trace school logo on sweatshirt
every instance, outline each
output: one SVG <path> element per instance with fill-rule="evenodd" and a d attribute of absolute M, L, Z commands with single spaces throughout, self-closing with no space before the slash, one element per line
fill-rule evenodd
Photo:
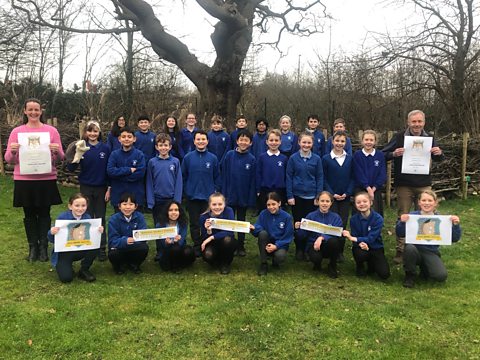
<path fill-rule="evenodd" d="M 283 161 L 278 161 L 277 164 L 278 167 L 283 167 Z"/>
<path fill-rule="evenodd" d="M 251 168 L 251 164 L 247 163 L 245 165 L 245 169 L 248 170 Z"/>
<path fill-rule="evenodd" d="M 379 167 L 380 163 L 379 160 L 375 160 L 374 162 L 374 166 L 377 167 Z"/>
<path fill-rule="evenodd" d="M 132 163 L 133 166 L 136 166 L 138 161 L 137 160 L 133 160 Z"/>
<path fill-rule="evenodd" d="M 286 138 L 290 141 L 292 138 L 293 137 L 289 136 Z"/>
<path fill-rule="evenodd" d="M 106 157 L 106 153 L 104 152 L 100 152 L 99 155 L 100 159 L 104 159 Z"/>
<path fill-rule="evenodd" d="M 286 228 L 285 227 L 285 223 L 284 222 L 280 222 L 279 224 L 279 228 L 282 229 Z"/>
<path fill-rule="evenodd" d="M 371 230 L 371 226 L 368 226 L 367 231 L 370 232 Z"/>
<path fill-rule="evenodd" d="M 222 137 L 222 141 L 225 142 L 226 140 L 226 138 L 224 137 Z"/>
<path fill-rule="evenodd" d="M 211 163 L 210 162 L 206 162 L 205 165 L 208 170 L 211 166 Z"/>
<path fill-rule="evenodd" d="M 173 164 L 172 163 L 169 167 L 170 171 L 175 171 L 175 165 Z"/>

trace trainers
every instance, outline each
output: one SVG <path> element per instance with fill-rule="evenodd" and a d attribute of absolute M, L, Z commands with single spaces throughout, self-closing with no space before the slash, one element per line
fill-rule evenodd
<path fill-rule="evenodd" d="M 403 263 L 403 252 L 397 250 L 395 257 L 393 259 L 393 263 L 397 265 L 399 265 Z"/>
<path fill-rule="evenodd" d="M 231 270 L 230 265 L 222 265 L 220 269 L 220 274 L 224 275 L 229 274 Z"/>
<path fill-rule="evenodd" d="M 263 276 L 267 275 L 268 269 L 268 265 L 267 263 L 263 263 L 261 264 L 260 265 L 257 273 L 259 276 Z"/>
<path fill-rule="evenodd" d="M 410 273 L 406 273 L 405 276 L 403 284 L 403 287 L 408 288 L 413 288 L 415 285 L 415 275 Z"/>
<path fill-rule="evenodd" d="M 97 257 L 100 262 L 103 262 L 107 260 L 107 258 L 106 249 L 104 248 L 100 248 L 99 252 L 98 257 Z"/>
<path fill-rule="evenodd" d="M 96 280 L 96 277 L 87 269 L 80 269 L 78 273 L 78 277 L 88 282 L 92 282 Z"/>

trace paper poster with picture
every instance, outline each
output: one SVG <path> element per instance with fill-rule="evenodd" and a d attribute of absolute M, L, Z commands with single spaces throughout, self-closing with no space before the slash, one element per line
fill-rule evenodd
<path fill-rule="evenodd" d="M 55 236 L 55 240 L 54 244 L 55 252 L 65 252 L 97 249 L 100 247 L 101 235 L 99 228 L 101 225 L 101 219 L 88 219 L 84 220 L 56 220 L 55 227 L 59 227 L 59 231 Z"/>
<path fill-rule="evenodd" d="M 406 243 L 410 244 L 433 245 L 451 245 L 452 241 L 452 226 L 451 217 L 447 215 L 410 215 L 406 225 Z"/>

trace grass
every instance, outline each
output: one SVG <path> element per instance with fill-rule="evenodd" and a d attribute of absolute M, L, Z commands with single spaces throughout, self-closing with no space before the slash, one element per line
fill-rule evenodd
<path fill-rule="evenodd" d="M 297 263 L 290 254 L 286 266 L 261 278 L 256 275 L 258 251 L 252 237 L 247 237 L 247 258 L 235 258 L 230 276 L 221 276 L 199 260 L 192 267 L 178 274 L 163 273 L 153 261 L 153 251 L 149 255 L 141 275 L 116 276 L 108 263 L 95 262 L 92 269 L 97 277 L 96 283 L 86 283 L 77 279 L 66 285 L 60 283 L 48 263 L 29 263 L 24 260 L 27 250 L 22 221 L 22 210 L 11 207 L 13 182 L 8 178 L 0 178 L 0 214 L 2 234 L 0 245 L 0 358 L 11 359 L 315 359 L 480 359 L 480 281 L 479 242 L 480 204 L 477 198 L 442 203 L 441 212 L 458 214 L 462 219 L 463 237 L 459 243 L 442 249 L 442 257 L 449 271 L 449 277 L 445 285 L 419 281 L 415 289 L 404 289 L 401 284 L 403 274 L 400 268 L 392 268 L 392 276 L 386 284 L 374 279 L 357 279 L 354 275 L 354 263 L 348 250 L 346 263 L 340 266 L 341 276 L 335 281 L 313 272 L 309 263 Z M 393 230 L 394 212 L 389 210 L 384 234 L 388 258 L 393 257 L 394 239 L 388 232 Z M 52 218 L 65 209 L 64 205 L 52 208 Z M 64 200 L 74 190 L 61 189 Z"/>

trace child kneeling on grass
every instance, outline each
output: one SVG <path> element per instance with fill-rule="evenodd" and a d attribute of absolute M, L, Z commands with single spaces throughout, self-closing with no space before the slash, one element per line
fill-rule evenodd
<path fill-rule="evenodd" d="M 440 257 L 439 245 L 430 245 L 406 244 L 403 256 L 403 260 L 405 275 L 403 286 L 409 288 L 413 288 L 415 281 L 417 265 L 420 266 L 421 274 L 426 279 L 430 278 L 435 281 L 444 282 L 447 278 L 447 271 Z M 430 190 L 425 190 L 420 195 L 418 201 L 418 206 L 420 210 L 412 212 L 410 214 L 423 215 L 439 215 L 436 211 L 438 204 L 437 194 Z M 461 235 L 460 220 L 458 216 L 452 214 L 451 218 L 452 224 L 452 242 L 456 242 L 460 240 Z M 406 223 L 409 218 L 408 214 L 402 214 L 396 226 L 396 233 L 398 237 L 405 237 L 406 229 Z"/>
<path fill-rule="evenodd" d="M 371 209 L 372 201 L 369 193 L 364 191 L 357 193 L 354 197 L 354 203 L 358 212 L 350 219 L 351 232 L 344 230 L 342 235 L 353 243 L 352 251 L 354 259 L 356 263 L 356 272 L 357 276 L 362 277 L 366 275 L 364 267 L 365 262 L 368 266 L 367 273 L 375 273 L 383 280 L 389 279 L 390 273 L 389 266 L 384 254 L 384 248 L 381 233 L 384 224 L 383 217 L 378 213 Z"/>
<path fill-rule="evenodd" d="M 220 273 L 224 275 L 230 273 L 231 264 L 233 260 L 237 244 L 232 231 L 221 230 L 212 228 L 212 220 L 216 218 L 220 219 L 235 220 L 233 209 L 226 206 L 225 196 L 220 193 L 213 193 L 209 198 L 207 211 L 200 216 L 199 223 L 201 231 L 201 237 L 202 241 L 200 247 L 202 256 L 205 261 L 211 265 L 220 267 Z"/>
<path fill-rule="evenodd" d="M 266 205 L 267 209 L 263 209 L 254 225 L 249 226 L 254 236 L 258 237 L 258 243 L 260 258 L 260 265 L 258 272 L 258 276 L 266 275 L 268 271 L 268 266 L 267 261 L 268 257 L 272 257 L 272 266 L 277 267 L 286 260 L 288 248 L 293 239 L 294 232 L 293 228 L 291 215 L 285 211 L 281 209 L 281 196 L 275 192 L 269 192 L 266 197 L 267 198 Z"/>
<path fill-rule="evenodd" d="M 120 275 L 125 273 L 127 267 L 136 274 L 141 272 L 140 266 L 146 258 L 148 254 L 148 246 L 146 241 L 136 242 L 133 236 L 133 230 L 139 230 L 146 229 L 147 227 L 143 214 L 135 210 L 138 206 L 134 193 L 123 193 L 120 197 L 118 206 L 119 212 L 110 217 L 108 225 L 108 245 L 109 249 L 108 256 L 115 272 Z"/>
<path fill-rule="evenodd" d="M 338 278 L 337 265 L 337 260 L 341 250 L 341 245 L 339 237 L 326 234 L 313 232 L 300 229 L 301 221 L 295 222 L 295 228 L 298 229 L 296 236 L 302 239 L 307 238 L 306 252 L 310 260 L 314 265 L 314 270 L 321 271 L 323 258 L 329 258 L 328 273 L 329 278 Z M 317 195 L 315 200 L 318 204 L 319 208 L 306 216 L 306 219 L 312 220 L 327 225 L 337 227 L 342 227 L 342 219 L 337 213 L 330 211 L 332 205 L 334 200 L 333 195 L 327 191 L 323 191 Z"/>
<path fill-rule="evenodd" d="M 52 266 L 55 267 L 59 280 L 63 283 L 68 283 L 72 281 L 74 276 L 73 265 L 72 267 L 74 261 L 81 261 L 81 267 L 78 273 L 78 277 L 88 282 L 92 282 L 96 280 L 96 278 L 89 270 L 93 262 L 99 251 L 98 249 L 93 249 L 91 250 L 87 250 L 63 252 L 52 252 L 51 261 Z M 88 202 L 86 196 L 80 193 L 72 195 L 69 199 L 68 210 L 58 216 L 57 220 L 82 220 L 91 218 L 87 212 Z M 58 227 L 52 227 L 48 233 L 48 237 L 50 242 L 54 243 L 54 236 L 59 232 L 60 228 Z M 103 233 L 104 229 L 102 225 L 98 229 L 99 233 Z"/>
<path fill-rule="evenodd" d="M 157 240 L 157 247 L 159 255 L 159 266 L 165 271 L 175 271 L 190 266 L 196 259 L 194 251 L 191 246 L 186 245 L 187 227 L 187 219 L 184 211 L 179 202 L 172 200 L 165 204 L 159 214 L 159 221 L 156 225 L 157 228 L 173 227 L 177 227 L 177 235 L 173 238 L 169 238 Z"/>

